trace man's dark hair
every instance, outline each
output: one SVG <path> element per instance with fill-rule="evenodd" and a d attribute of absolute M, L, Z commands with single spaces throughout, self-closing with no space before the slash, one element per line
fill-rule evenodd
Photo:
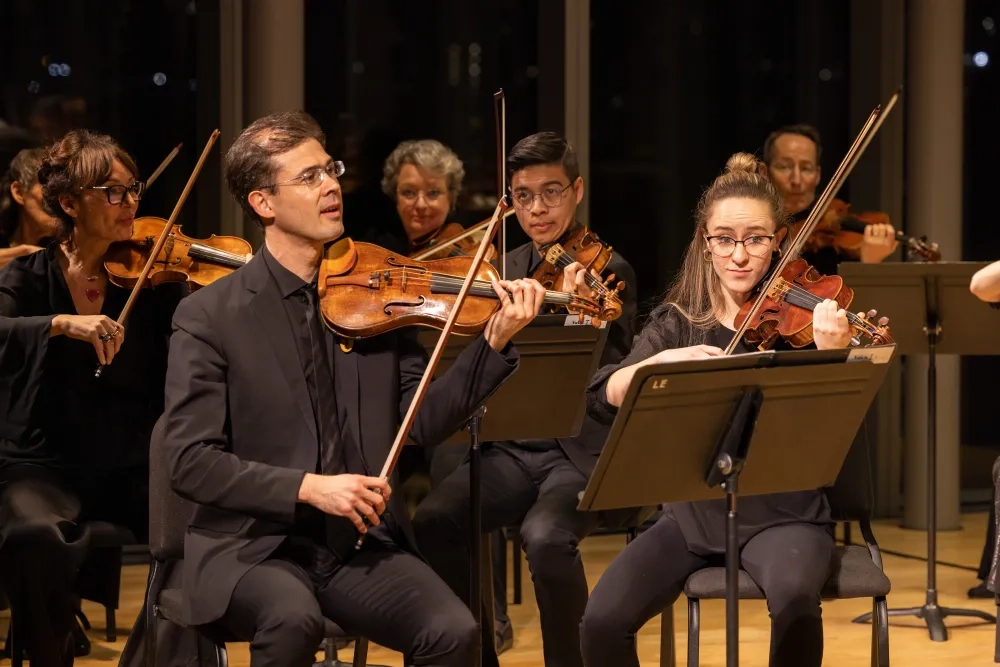
<path fill-rule="evenodd" d="M 261 220 L 248 202 L 248 195 L 252 192 L 273 184 L 279 170 L 272 161 L 273 157 L 286 153 L 309 139 L 314 139 L 325 146 L 326 138 L 318 123 L 304 111 L 295 110 L 276 113 L 257 119 L 239 135 L 225 156 L 224 170 L 228 188 L 250 219 L 261 225 Z"/>
<path fill-rule="evenodd" d="M 820 161 L 822 152 L 822 143 L 819 131 L 813 126 L 808 124 L 793 124 L 784 126 L 776 130 L 769 135 L 765 142 L 763 150 L 763 161 L 768 165 L 772 163 L 774 148 L 774 144 L 779 137 L 785 134 L 796 134 L 810 139 L 816 145 L 816 155 L 817 165 Z"/>
<path fill-rule="evenodd" d="M 557 164 L 562 167 L 571 184 L 580 176 L 578 161 L 574 149 L 566 139 L 553 132 L 546 131 L 531 135 L 519 141 L 511 150 L 507 158 L 507 179 L 509 184 L 514 173 L 531 166 Z"/>

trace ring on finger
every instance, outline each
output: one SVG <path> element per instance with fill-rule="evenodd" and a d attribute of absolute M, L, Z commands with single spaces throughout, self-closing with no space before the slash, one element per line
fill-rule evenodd
<path fill-rule="evenodd" d="M 103 342 L 107 343 L 107 342 L 111 341 L 112 337 L 112 335 L 110 334 L 104 333 L 99 335 L 99 339 Z"/>

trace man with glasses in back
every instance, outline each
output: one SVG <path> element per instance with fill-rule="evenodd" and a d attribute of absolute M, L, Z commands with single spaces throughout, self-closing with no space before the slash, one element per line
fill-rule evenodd
<path fill-rule="evenodd" d="M 770 134 L 765 142 L 763 151 L 769 177 L 781 195 L 792 224 L 806 220 L 811 213 L 816 200 L 816 191 L 821 179 L 820 161 L 822 150 L 821 138 L 817 129 L 808 124 L 796 124 L 781 127 Z M 894 253 L 899 243 L 894 229 L 891 224 L 875 223 L 866 226 L 860 248 L 856 251 L 839 248 L 831 244 L 822 243 L 815 249 L 807 249 L 800 255 L 822 275 L 836 275 L 838 265 L 843 261 L 860 261 L 866 263 L 877 263 L 883 261 Z M 823 231 L 815 231 L 814 238 Z"/>
<path fill-rule="evenodd" d="M 609 430 L 586 417 L 577 438 L 484 443 L 482 450 L 482 529 L 488 533 L 520 522 L 521 539 L 532 575 L 541 622 L 545 664 L 549 667 L 582 667 L 579 627 L 588 597 L 588 588 L 578 544 L 598 526 L 602 514 L 582 512 L 576 508 L 605 442 Z M 549 131 L 528 136 L 515 145 L 508 156 L 507 173 L 517 220 L 531 240 L 506 254 L 507 279 L 530 277 L 544 260 L 539 248 L 567 237 L 580 223 L 575 214 L 585 192 L 574 150 L 567 140 Z M 469 524 L 469 464 L 467 460 L 437 485 L 418 507 L 413 521 L 419 547 L 434 568 L 468 604 L 470 597 L 470 564 L 467 551 Z M 601 365 L 620 362 L 631 349 L 636 303 L 635 272 L 616 252 L 605 270 L 626 283 L 621 317 L 611 323 Z M 434 457 L 454 455 L 458 448 L 440 447 Z M 498 664 L 494 655 L 484 647 L 484 664 Z M 563 290 L 573 291 L 575 284 L 564 279 Z"/>

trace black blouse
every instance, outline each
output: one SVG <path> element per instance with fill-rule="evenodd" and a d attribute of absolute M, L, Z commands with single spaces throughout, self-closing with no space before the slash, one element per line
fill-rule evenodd
<path fill-rule="evenodd" d="M 0 469 L 16 463 L 35 463 L 77 475 L 88 471 L 131 470 L 148 466 L 148 444 L 153 425 L 163 410 L 163 393 L 171 318 L 177 302 L 187 292 L 183 286 L 169 285 L 141 292 L 124 326 L 126 336 L 118 354 L 97 379 L 93 375 L 99 363 L 92 344 L 65 336 L 50 337 L 51 322 L 56 314 L 77 314 L 57 257 L 55 243 L 44 250 L 12 261 L 0 271 Z M 101 313 L 117 320 L 131 292 L 108 284 Z"/>
<path fill-rule="evenodd" d="M 663 350 L 705 344 L 725 349 L 735 332 L 721 325 L 702 331 L 695 327 L 673 307 L 660 307 L 655 310 L 646 325 L 637 337 L 628 356 L 621 363 L 602 367 L 596 374 L 586 392 L 588 413 L 602 423 L 611 424 L 618 409 L 608 402 L 606 391 L 608 378 L 619 369 L 643 361 Z M 806 491 L 741 497 L 739 501 L 738 538 L 741 547 L 755 535 L 769 527 L 790 523 L 808 523 L 833 527 L 828 500 L 821 489 Z M 700 555 L 720 554 L 725 552 L 725 522 L 727 509 L 725 499 L 665 504 L 664 513 L 674 518 L 679 525 L 691 551 Z M 755 350 L 742 341 L 736 348 L 738 353 L 747 353 Z"/>

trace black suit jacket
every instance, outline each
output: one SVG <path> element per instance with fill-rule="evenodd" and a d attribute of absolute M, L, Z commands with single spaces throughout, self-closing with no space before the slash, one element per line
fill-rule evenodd
<path fill-rule="evenodd" d="M 166 383 L 166 451 L 174 491 L 198 505 L 185 539 L 184 574 L 185 613 L 190 624 L 211 623 L 225 612 L 236 584 L 249 569 L 266 558 L 283 542 L 295 520 L 298 493 L 304 473 L 317 471 L 317 437 L 307 386 L 278 288 L 260 254 L 241 269 L 186 298 L 175 312 Z M 426 352 L 413 337 L 401 331 L 357 342 L 350 354 L 337 348 L 333 362 L 343 446 L 358 448 L 366 469 L 348 472 L 378 476 L 426 366 Z M 409 437 L 423 447 L 436 445 L 461 428 L 472 412 L 516 370 L 519 356 L 511 344 L 498 354 L 481 335 L 429 389 Z M 392 537 L 402 548 L 417 553 L 405 506 L 394 493 L 387 506 L 398 525 Z"/>
<path fill-rule="evenodd" d="M 619 318 L 608 324 L 609 328 L 607 340 L 599 366 L 619 363 L 631 350 L 634 336 L 637 305 L 635 272 L 628 262 L 614 251 L 603 275 L 615 274 L 617 280 L 626 281 L 626 287 L 620 294 L 622 301 L 622 312 Z M 589 478 L 596 464 L 609 433 L 609 427 L 598 422 L 586 414 L 577 437 L 557 439 L 560 446 L 576 467 Z M 505 263 L 507 280 L 526 278 L 535 261 L 537 253 L 531 241 L 507 253 Z"/>

